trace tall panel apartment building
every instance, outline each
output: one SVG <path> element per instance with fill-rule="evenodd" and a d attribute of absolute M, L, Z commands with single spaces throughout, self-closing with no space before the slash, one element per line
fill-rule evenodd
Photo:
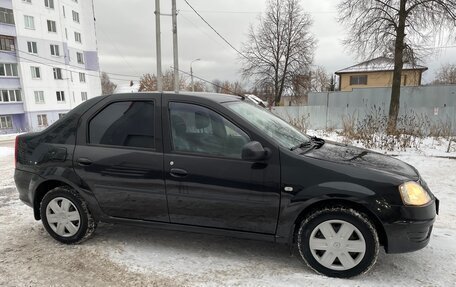
<path fill-rule="evenodd" d="M 24 131 L 36 131 L 44 128 L 57 120 L 70 110 L 87 99 L 101 94 L 101 89 L 93 7 L 92 0 L 0 0 L 0 134 Z"/>

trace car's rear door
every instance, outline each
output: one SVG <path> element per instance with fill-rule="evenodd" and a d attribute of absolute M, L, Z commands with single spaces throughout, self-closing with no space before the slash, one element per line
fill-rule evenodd
<path fill-rule="evenodd" d="M 182 98 L 168 96 L 163 98 L 163 105 L 167 104 L 167 110 L 163 113 L 165 157 L 164 164 L 170 220 L 173 223 L 185 224 L 269 234 L 275 234 L 280 200 L 280 170 L 278 152 L 274 151 L 271 159 L 261 164 L 241 159 L 241 150 L 243 145 L 252 140 L 258 140 L 253 134 L 249 134 L 227 117 L 213 108 L 202 105 L 198 103 L 184 102 Z"/>
<path fill-rule="evenodd" d="M 127 96 L 111 96 L 91 109 L 82 117 L 78 132 L 77 144 L 74 155 L 74 169 L 86 185 L 89 192 L 93 192 L 103 212 L 109 216 L 125 218 L 169 222 L 165 191 L 163 168 L 163 159 L 161 129 L 161 94 L 139 94 Z"/>

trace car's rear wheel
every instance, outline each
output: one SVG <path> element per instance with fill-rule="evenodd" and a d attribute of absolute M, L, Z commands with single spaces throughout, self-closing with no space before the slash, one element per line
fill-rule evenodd
<path fill-rule="evenodd" d="M 66 244 L 72 244 L 79 243 L 92 235 L 97 225 L 87 207 L 86 203 L 75 190 L 65 186 L 61 186 L 53 189 L 46 194 L 41 202 L 40 213 L 43 224 L 48 233 L 55 239 Z"/>
<path fill-rule="evenodd" d="M 298 231 L 298 248 L 302 257 L 309 266 L 317 272 L 332 277 L 346 278 L 351 277 L 367 272 L 375 263 L 378 255 L 379 243 L 378 236 L 374 226 L 370 221 L 368 217 L 363 214 L 352 209 L 341 207 L 327 208 L 314 212 L 302 222 Z"/>

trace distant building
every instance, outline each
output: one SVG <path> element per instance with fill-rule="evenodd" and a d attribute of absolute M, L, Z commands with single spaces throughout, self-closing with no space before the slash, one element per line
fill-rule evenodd
<path fill-rule="evenodd" d="M 7 133 L 23 131 L 37 131 L 46 127 L 63 116 L 70 110 L 89 98 L 101 95 L 101 89 L 93 7 L 93 0 L 0 0 L 0 133 Z"/>
<path fill-rule="evenodd" d="M 350 91 L 354 88 L 388 87 L 392 86 L 394 63 L 393 59 L 385 57 L 380 57 L 337 71 L 336 73 L 339 77 L 339 91 Z M 403 68 L 401 83 L 402 86 L 420 86 L 422 79 L 422 73 L 429 68 L 418 65 L 413 65 L 409 63 L 404 63 Z"/>
<path fill-rule="evenodd" d="M 117 85 L 115 91 L 114 89 L 114 93 L 134 93 L 139 91 L 140 87 L 140 83 L 135 83 L 132 81 L 128 84 L 119 84 Z"/>

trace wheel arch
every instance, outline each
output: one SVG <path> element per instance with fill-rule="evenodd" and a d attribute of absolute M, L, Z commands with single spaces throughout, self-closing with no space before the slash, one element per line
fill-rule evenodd
<path fill-rule="evenodd" d="M 301 222 L 313 212 L 324 208 L 333 207 L 340 207 L 351 208 L 366 215 L 372 222 L 378 234 L 380 245 L 387 247 L 387 237 L 386 232 L 380 220 L 373 212 L 363 205 L 349 200 L 343 199 L 327 199 L 315 202 L 305 208 L 299 213 L 294 222 L 292 230 L 292 239 L 294 244 L 296 241 L 296 236 L 298 232 L 299 228 Z"/>
<path fill-rule="evenodd" d="M 47 193 L 51 190 L 57 187 L 65 186 L 68 187 L 73 188 L 71 185 L 63 181 L 55 179 L 49 179 L 51 180 L 46 180 L 40 183 L 39 184 L 35 189 L 33 203 L 34 217 L 37 221 L 41 219 L 40 212 L 40 206 L 41 202 L 45 195 Z"/>

